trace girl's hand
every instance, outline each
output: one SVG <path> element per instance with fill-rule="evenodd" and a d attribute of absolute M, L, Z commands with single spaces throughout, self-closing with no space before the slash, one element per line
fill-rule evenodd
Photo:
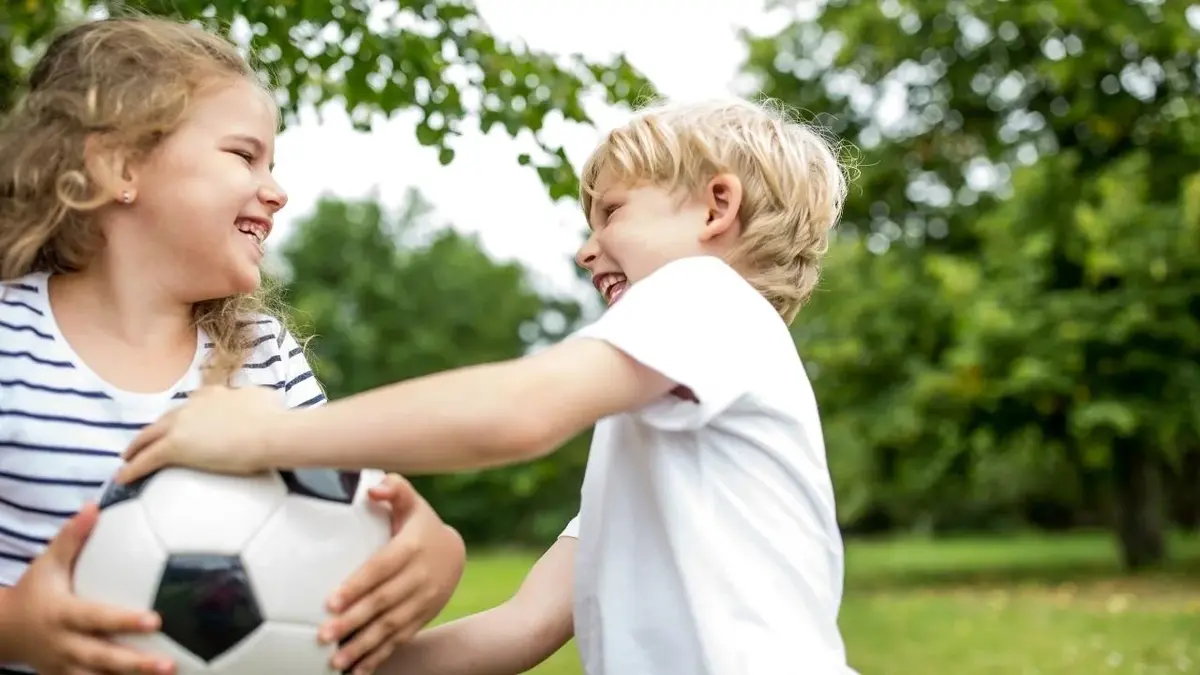
<path fill-rule="evenodd" d="M 116 481 L 121 484 L 127 484 L 166 466 L 178 466 L 229 474 L 251 474 L 270 469 L 263 462 L 263 451 L 270 434 L 271 422 L 287 411 L 278 392 L 262 387 L 229 388 L 223 387 L 204 387 L 193 392 L 186 403 L 168 413 L 142 430 L 123 454 L 126 463 L 117 474 Z"/>
<path fill-rule="evenodd" d="M 404 478 L 391 474 L 370 491 L 370 497 L 391 507 L 393 539 L 383 549 L 369 560 L 332 595 L 328 608 L 337 615 L 322 628 L 320 635 L 323 642 L 343 642 L 331 665 L 341 672 L 353 666 L 353 675 L 367 675 L 381 665 L 399 645 L 410 639 L 444 608 L 460 580 L 465 562 L 465 546 L 457 532 L 443 523 L 438 515 Z"/>
<path fill-rule="evenodd" d="M 28 568 L 12 591 L 11 597 L 17 613 L 13 618 L 14 643 L 21 647 L 18 657 L 43 675 L 66 675 L 76 673 L 100 673 L 168 675 L 174 672 L 174 665 L 168 660 L 143 654 L 108 641 L 107 636 L 125 633 L 153 633 L 160 627 L 160 618 L 152 612 L 132 611 L 84 601 L 72 593 L 72 573 L 76 559 L 97 519 L 99 509 L 89 504 L 64 527 L 43 553 Z"/>

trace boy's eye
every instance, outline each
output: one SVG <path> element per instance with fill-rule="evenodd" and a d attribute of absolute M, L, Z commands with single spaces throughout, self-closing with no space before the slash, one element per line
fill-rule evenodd
<path fill-rule="evenodd" d="M 245 160 L 250 163 L 254 162 L 255 158 L 253 154 L 247 151 L 239 150 L 233 150 L 232 153 L 241 157 Z"/>

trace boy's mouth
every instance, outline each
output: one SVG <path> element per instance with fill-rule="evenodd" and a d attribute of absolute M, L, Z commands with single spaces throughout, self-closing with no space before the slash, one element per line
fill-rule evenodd
<path fill-rule="evenodd" d="M 593 278 L 593 284 L 601 294 L 609 306 L 613 305 L 624 293 L 629 285 L 627 277 L 620 273 L 604 273 Z"/>

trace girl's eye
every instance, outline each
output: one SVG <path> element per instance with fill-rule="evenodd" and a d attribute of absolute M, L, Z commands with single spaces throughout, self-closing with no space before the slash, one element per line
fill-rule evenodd
<path fill-rule="evenodd" d="M 249 163 L 253 163 L 255 159 L 253 154 L 246 151 L 236 150 L 232 153 L 239 156 Z"/>

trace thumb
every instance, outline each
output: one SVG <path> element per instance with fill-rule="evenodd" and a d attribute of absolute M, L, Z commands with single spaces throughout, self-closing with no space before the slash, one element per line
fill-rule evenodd
<path fill-rule="evenodd" d="M 44 554 L 63 566 L 69 569 L 73 568 L 75 561 L 98 519 L 99 509 L 94 503 L 89 503 L 61 529 L 59 533 L 48 545 Z"/>
<path fill-rule="evenodd" d="M 408 480 L 397 474 L 388 474 L 381 483 L 370 489 L 369 495 L 373 500 L 386 503 L 390 507 L 393 523 L 397 523 L 404 519 L 419 504 L 419 495 Z"/>

